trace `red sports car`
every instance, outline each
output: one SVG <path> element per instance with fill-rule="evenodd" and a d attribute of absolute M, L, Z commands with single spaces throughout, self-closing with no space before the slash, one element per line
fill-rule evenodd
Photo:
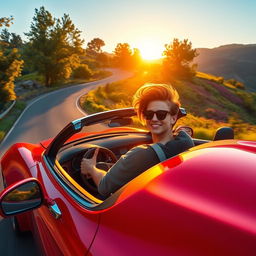
<path fill-rule="evenodd" d="M 1 214 L 5 217 L 12 216 L 17 232 L 31 231 L 44 255 L 198 255 L 256 255 L 256 142 L 234 140 L 231 129 L 225 128 L 218 131 L 213 141 L 194 139 L 196 146 L 185 152 L 159 163 L 138 176 L 107 198 L 101 198 L 91 179 L 84 182 L 80 175 L 80 164 L 83 157 L 91 154 L 92 149 L 99 146 L 100 150 L 97 161 L 101 167 L 106 169 L 122 155 L 135 146 L 152 142 L 150 134 L 142 129 L 127 127 L 135 113 L 133 109 L 129 108 L 99 113 L 87 116 L 69 123 L 55 138 L 36 145 L 24 143 L 15 144 L 6 152 L 1 161 L 1 169 L 5 187 L 0 196 Z M 105 130 L 101 132 L 92 132 L 95 126 L 102 126 Z M 180 116 L 185 114 L 181 108 Z"/>

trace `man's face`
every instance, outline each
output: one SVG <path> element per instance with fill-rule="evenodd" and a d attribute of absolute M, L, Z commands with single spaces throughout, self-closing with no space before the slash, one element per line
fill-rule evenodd
<path fill-rule="evenodd" d="M 151 101 L 148 105 L 145 112 L 150 117 L 146 118 L 145 114 L 144 117 L 146 121 L 146 125 L 152 134 L 159 135 L 166 133 L 170 133 L 172 129 L 172 127 L 176 120 L 176 116 L 171 116 L 169 112 L 171 107 L 169 102 L 167 101 L 163 101 L 157 100 L 155 101 Z M 157 118 L 157 114 L 152 112 L 157 112 L 158 110 L 159 115 Z M 163 119 L 164 120 L 159 120 L 159 119 Z M 151 120 L 146 120 L 149 119 Z"/>

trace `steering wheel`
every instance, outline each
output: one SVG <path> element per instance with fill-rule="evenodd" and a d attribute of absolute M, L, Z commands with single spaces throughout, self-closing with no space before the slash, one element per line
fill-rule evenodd
<path fill-rule="evenodd" d="M 115 163 L 116 163 L 117 159 L 116 155 L 109 149 L 104 147 L 99 146 L 95 146 L 86 151 L 86 152 L 83 157 L 84 158 L 90 159 L 93 156 L 96 149 L 99 148 L 99 150 L 96 161 L 96 167 L 103 170 L 107 172 L 110 167 Z M 87 190 L 89 190 L 92 192 L 98 192 L 98 191 L 97 187 L 92 178 L 88 178 L 84 175 L 81 172 L 81 176 L 85 186 Z"/>

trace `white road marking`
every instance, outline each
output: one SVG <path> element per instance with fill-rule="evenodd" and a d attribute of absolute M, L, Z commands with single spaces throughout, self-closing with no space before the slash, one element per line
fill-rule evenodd
<path fill-rule="evenodd" d="M 44 98 L 52 94 L 59 93 L 61 91 L 62 91 L 72 88 L 70 87 L 66 87 L 55 91 L 44 94 L 45 95 L 40 96 L 31 102 L 26 107 L 15 122 L 12 127 L 8 132 L 0 144 L 4 144 L 4 143 L 7 139 L 10 134 L 16 126 L 19 121 L 27 110 L 35 103 Z M 83 85 L 90 85 L 91 83 L 100 82 L 100 83 L 105 82 L 103 81 L 107 79 L 105 77 L 104 79 L 96 81 L 85 83 L 84 84 L 80 84 L 71 87 L 73 87 L 77 87 Z M 82 111 L 82 110 L 79 106 L 78 102 L 79 98 L 76 101 L 76 105 L 77 109 L 84 115 L 88 115 L 86 113 Z M 82 94 L 78 97 L 80 97 L 85 94 Z"/>
<path fill-rule="evenodd" d="M 82 94 L 81 94 L 77 97 L 76 102 L 76 106 L 80 113 L 81 113 L 85 116 L 89 115 L 80 107 L 79 101 L 80 99 L 85 93 L 84 93 Z"/>

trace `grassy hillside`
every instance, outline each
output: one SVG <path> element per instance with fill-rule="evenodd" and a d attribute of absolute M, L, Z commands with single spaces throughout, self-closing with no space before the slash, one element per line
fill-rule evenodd
<path fill-rule="evenodd" d="M 204 73 L 198 72 L 197 76 L 191 81 L 173 81 L 172 84 L 179 93 L 182 106 L 186 108 L 188 116 L 178 121 L 177 125 L 183 124 L 191 126 L 194 129 L 195 137 L 203 139 L 211 139 L 215 133 L 216 129 L 222 126 L 230 126 L 234 128 L 236 137 L 240 139 L 256 140 L 256 93 L 249 93 L 243 90 L 236 88 L 230 84 L 226 83 L 222 84 L 223 80 L 218 77 Z M 81 106 L 89 113 L 123 107 L 127 107 L 131 106 L 132 97 L 137 89 L 142 85 L 148 82 L 165 83 L 159 76 L 144 72 L 126 80 L 113 83 L 102 86 L 86 95 L 81 100 Z"/>
<path fill-rule="evenodd" d="M 255 71 L 256 59 L 256 45 L 254 44 L 242 45 L 244 44 L 233 44 L 229 45 L 226 45 L 211 49 L 205 48 L 201 48 L 197 49 L 199 56 L 195 58 L 195 63 L 197 63 L 199 70 L 219 76 L 223 76 L 226 80 L 227 79 L 233 78 L 242 82 L 245 83 L 248 90 L 256 91 L 256 75 Z"/>

